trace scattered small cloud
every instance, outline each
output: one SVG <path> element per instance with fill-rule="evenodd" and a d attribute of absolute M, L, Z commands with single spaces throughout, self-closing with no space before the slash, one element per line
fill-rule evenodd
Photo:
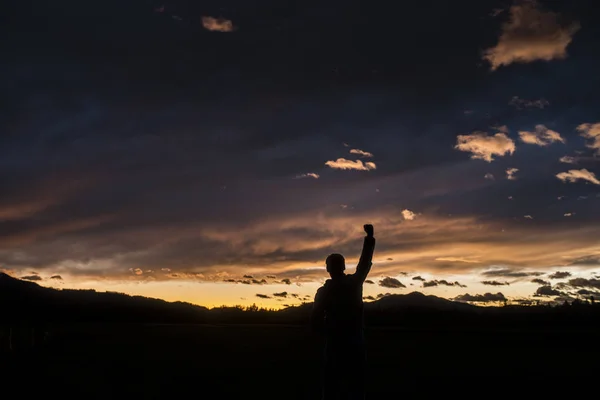
<path fill-rule="evenodd" d="M 515 177 L 515 174 L 520 170 L 517 168 L 508 168 L 506 171 L 506 175 L 508 180 L 514 180 L 518 179 Z"/>
<path fill-rule="evenodd" d="M 56 280 L 63 280 L 62 276 L 60 275 L 53 275 L 49 278 L 51 279 Z"/>
<path fill-rule="evenodd" d="M 462 287 L 463 289 L 467 285 L 463 285 L 456 281 L 454 282 L 450 282 L 446 280 L 432 280 L 430 281 L 424 281 L 423 283 L 423 287 L 427 287 L 446 286 L 451 286 Z"/>
<path fill-rule="evenodd" d="M 532 279 L 531 282 L 534 283 L 546 286 L 551 284 L 549 283 L 551 282 L 538 278 L 534 278 L 536 279 Z"/>
<path fill-rule="evenodd" d="M 365 283 L 370 284 L 374 284 L 374 281 L 370 280 L 366 279 L 368 280 L 365 280 Z"/>
<path fill-rule="evenodd" d="M 577 159 L 575 157 L 571 156 L 569 156 L 565 155 L 559 159 L 560 162 L 565 163 L 571 164 L 575 164 L 577 163 Z"/>
<path fill-rule="evenodd" d="M 502 32 L 495 46 L 486 50 L 483 55 L 483 59 L 490 63 L 492 72 L 501 66 L 505 66 L 515 63 L 527 63 L 539 60 L 548 61 L 556 59 L 563 59 L 567 57 L 567 47 L 571 42 L 575 33 L 580 29 L 580 24 L 576 22 L 565 23 L 561 21 L 560 15 L 554 12 L 543 9 L 536 1 L 529 1 L 511 6 L 509 10 L 510 15 L 509 20 L 502 24 Z"/>
<path fill-rule="evenodd" d="M 515 142 L 504 133 L 497 133 L 491 136 L 490 136 L 485 132 L 477 132 L 467 135 L 457 135 L 457 143 L 454 148 L 460 151 L 467 152 L 471 152 L 471 159 L 480 159 L 489 162 L 493 161 L 495 156 L 503 156 L 507 154 L 513 154 L 515 150 Z"/>
<path fill-rule="evenodd" d="M 480 282 L 484 285 L 495 286 L 502 286 L 506 285 L 507 286 L 511 284 L 508 282 L 501 282 L 494 280 L 489 281 L 488 279 L 488 281 L 484 281 Z"/>
<path fill-rule="evenodd" d="M 223 18 L 216 18 L 209 16 L 202 16 L 202 24 L 204 28 L 210 31 L 219 32 L 232 32 L 235 28 L 231 20 Z"/>
<path fill-rule="evenodd" d="M 547 285 L 545 286 L 540 286 L 536 291 L 534 295 L 535 296 L 559 296 L 565 294 L 560 291 L 552 288 L 551 286 Z"/>
<path fill-rule="evenodd" d="M 414 220 L 416 216 L 417 215 L 413 212 L 407 209 L 405 209 L 400 212 L 405 220 Z"/>
<path fill-rule="evenodd" d="M 531 215 L 524 215 L 524 218 L 528 219 L 532 219 L 530 220 L 534 219 Z"/>
<path fill-rule="evenodd" d="M 490 173 L 486 173 L 484 176 L 484 179 L 493 180 L 495 179 L 494 175 Z"/>
<path fill-rule="evenodd" d="M 553 279 L 563 279 L 571 276 L 572 275 L 570 272 L 566 271 L 558 271 L 548 276 L 548 278 Z"/>
<path fill-rule="evenodd" d="M 24 280 L 33 281 L 40 281 L 43 279 L 38 275 L 28 275 L 20 278 L 20 279 Z"/>
<path fill-rule="evenodd" d="M 509 105 L 513 105 L 516 109 L 521 110 L 525 108 L 533 108 L 531 107 L 543 109 L 545 107 L 549 105 L 549 102 L 543 98 L 535 100 L 528 100 L 520 98 L 517 96 L 513 96 L 511 100 L 509 101 Z"/>
<path fill-rule="evenodd" d="M 528 144 L 533 144 L 541 146 L 547 146 L 555 142 L 566 143 L 565 139 L 557 132 L 553 130 L 548 129 L 545 125 L 539 124 L 535 126 L 535 131 L 519 131 L 519 136 L 522 142 Z"/>
<path fill-rule="evenodd" d="M 596 150 L 596 154 L 600 155 L 600 122 L 597 123 L 584 123 L 577 126 L 576 130 L 579 131 L 581 136 L 589 140 L 590 142 L 586 144 L 586 147 Z"/>
<path fill-rule="evenodd" d="M 589 288 L 600 289 L 600 279 L 575 278 L 568 281 L 568 285 L 578 288 L 580 287 L 583 288 Z"/>
<path fill-rule="evenodd" d="M 420 276 L 416 276 L 412 278 L 412 280 L 425 281 L 425 279 Z"/>
<path fill-rule="evenodd" d="M 360 160 L 350 160 L 343 158 L 339 158 L 334 161 L 331 160 L 326 162 L 325 165 L 331 167 L 329 168 L 344 170 L 358 170 L 367 171 L 376 169 L 375 163 L 371 162 L 366 162 L 364 163 Z"/>
<path fill-rule="evenodd" d="M 287 298 L 288 294 L 288 292 L 284 291 L 285 292 L 273 293 L 274 298 L 275 297 L 284 298 Z"/>
<path fill-rule="evenodd" d="M 576 213 L 566 213 L 565 212 L 564 217 L 570 217 L 574 215 Z"/>
<path fill-rule="evenodd" d="M 286 285 L 291 285 L 291 280 L 289 278 L 285 278 L 281 280 L 281 283 L 288 284 Z"/>
<path fill-rule="evenodd" d="M 562 172 L 556 175 L 557 178 L 564 182 L 575 182 L 581 180 L 587 181 L 600 186 L 600 180 L 597 179 L 594 173 L 585 169 L 581 169 L 579 170 L 570 170 L 567 172 Z"/>
<path fill-rule="evenodd" d="M 481 294 L 473 295 L 467 293 L 462 295 L 460 295 L 454 298 L 455 301 L 468 302 L 480 302 L 484 303 L 506 301 L 506 297 L 500 292 L 494 294 L 492 293 L 486 293 L 482 295 Z"/>
<path fill-rule="evenodd" d="M 388 277 L 387 277 L 379 281 L 379 286 L 385 287 L 388 288 L 403 288 L 407 287 L 398 280 L 399 279 Z"/>
<path fill-rule="evenodd" d="M 508 277 L 517 278 L 535 276 L 540 276 L 545 273 L 539 272 L 531 272 L 521 271 L 504 268 L 501 269 L 493 269 L 482 273 L 483 276 L 496 277 Z"/>
<path fill-rule="evenodd" d="M 352 154 L 354 154 L 358 155 L 362 157 L 373 157 L 373 154 L 369 152 L 361 150 L 362 149 L 351 149 L 349 152 Z"/>
<path fill-rule="evenodd" d="M 271 299 L 271 296 L 270 296 L 263 294 L 256 294 L 256 298 L 257 297 L 264 299 Z"/>
<path fill-rule="evenodd" d="M 316 173 L 312 173 L 312 172 L 310 173 L 306 173 L 300 174 L 295 177 L 295 179 L 310 178 L 319 179 L 320 177 L 320 175 Z"/>

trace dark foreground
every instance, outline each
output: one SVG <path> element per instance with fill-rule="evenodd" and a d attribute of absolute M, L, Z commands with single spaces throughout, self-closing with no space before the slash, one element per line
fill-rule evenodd
<path fill-rule="evenodd" d="M 2 387 L 19 386 L 21 391 L 87 399 L 127 398 L 144 399 L 207 398 L 244 398 L 319 399 L 320 342 L 302 327 L 273 326 L 115 325 L 95 326 L 54 326 L 45 348 L 37 353 L 12 357 L 2 354 Z M 551 394 L 562 385 L 572 394 L 573 384 L 585 382 L 593 385 L 592 375 L 600 378 L 600 332 L 583 330 L 525 331 L 494 331 L 369 329 L 368 333 L 370 374 L 367 378 L 370 398 L 407 398 L 456 395 L 492 398 L 502 394 Z"/>

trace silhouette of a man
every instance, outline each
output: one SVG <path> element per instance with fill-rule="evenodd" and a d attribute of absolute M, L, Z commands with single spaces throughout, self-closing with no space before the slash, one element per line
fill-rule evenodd
<path fill-rule="evenodd" d="M 340 254 L 330 254 L 326 260 L 326 268 L 331 277 L 317 292 L 314 301 L 312 316 L 312 325 L 314 330 L 324 335 L 326 343 L 323 376 L 323 399 L 365 399 L 365 376 L 366 358 L 363 325 L 363 284 L 371 268 L 375 244 L 373 226 L 368 224 L 363 226 L 366 233 L 361 256 L 354 274 L 345 274 L 345 258 Z"/>

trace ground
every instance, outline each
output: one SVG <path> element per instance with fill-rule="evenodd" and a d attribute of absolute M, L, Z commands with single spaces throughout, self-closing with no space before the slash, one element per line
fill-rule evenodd
<path fill-rule="evenodd" d="M 2 361 L 3 375 L 8 383 L 19 384 L 23 388 L 88 399 L 105 399 L 125 396 L 140 399 L 173 399 L 193 396 L 199 398 L 256 398 L 319 399 L 319 367 L 322 343 L 304 327 L 255 325 L 221 326 L 186 325 L 107 325 L 101 326 L 51 326 L 51 334 L 46 348 L 35 354 L 23 355 L 17 358 L 5 356 Z M 412 394 L 409 398 L 435 392 L 450 395 L 474 393 L 481 387 L 494 394 L 519 392 L 528 389 L 538 394 L 552 382 L 575 381 L 583 376 L 595 374 L 600 354 L 599 332 L 567 329 L 541 332 L 507 331 L 373 329 L 367 331 L 369 354 L 369 374 L 367 378 L 370 398 L 387 398 Z"/>

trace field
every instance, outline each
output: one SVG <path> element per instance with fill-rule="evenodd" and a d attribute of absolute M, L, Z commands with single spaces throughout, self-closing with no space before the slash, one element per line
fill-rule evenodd
<path fill-rule="evenodd" d="M 2 375 L 8 384 L 16 384 L 30 392 L 39 390 L 61 396 L 88 399 L 101 399 L 126 397 L 139 399 L 204 398 L 253 398 L 318 399 L 321 342 L 302 327 L 257 325 L 217 326 L 195 325 L 148 325 L 130 326 L 118 325 L 96 326 L 53 326 L 47 347 L 38 353 L 15 358 L 5 357 L 2 361 Z M 388 329 L 369 329 L 367 333 L 368 343 L 369 374 L 367 378 L 370 398 L 420 397 L 429 393 L 460 395 L 476 394 L 482 387 L 496 394 L 527 390 L 537 393 L 550 388 L 541 382 L 575 381 L 587 375 L 600 375 L 597 371 L 600 357 L 599 332 L 565 330 L 548 332 L 447 330 L 435 331 Z M 214 396 L 204 396 L 213 391 Z"/>

